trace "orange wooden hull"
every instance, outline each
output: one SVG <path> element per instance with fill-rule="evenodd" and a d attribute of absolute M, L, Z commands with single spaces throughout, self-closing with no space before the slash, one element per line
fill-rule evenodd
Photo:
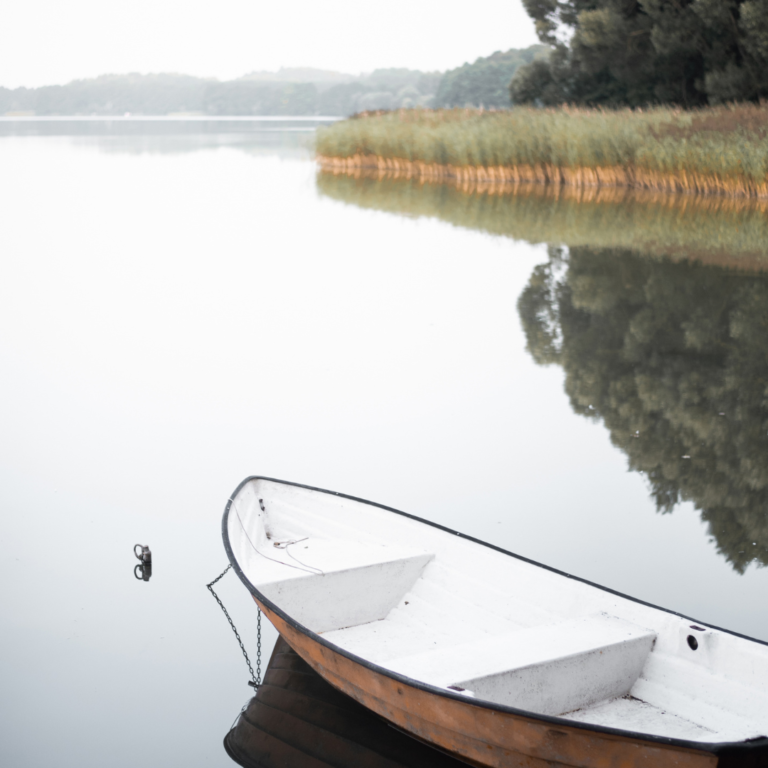
<path fill-rule="evenodd" d="M 293 649 L 319 674 L 333 686 L 413 736 L 448 752 L 473 765 L 494 768 L 562 768 L 569 766 L 580 768 L 715 768 L 719 761 L 717 755 L 709 752 L 561 724 L 483 706 L 408 684 L 338 652 L 288 623 L 258 599 L 254 598 L 261 609 Z"/>

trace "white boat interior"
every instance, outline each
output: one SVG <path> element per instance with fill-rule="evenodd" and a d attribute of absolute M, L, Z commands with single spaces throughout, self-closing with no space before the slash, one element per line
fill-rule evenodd
<path fill-rule="evenodd" d="M 640 603 L 508 555 L 449 532 L 365 502 L 269 480 L 255 479 L 243 485 L 232 503 L 227 523 L 230 544 L 238 565 L 253 586 L 292 619 L 337 646 L 369 662 L 418 681 L 474 699 L 601 726 L 700 742 L 735 742 L 768 735 L 768 647 Z"/>

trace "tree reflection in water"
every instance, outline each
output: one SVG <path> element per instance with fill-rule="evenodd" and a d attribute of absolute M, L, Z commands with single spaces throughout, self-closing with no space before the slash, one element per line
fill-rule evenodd
<path fill-rule="evenodd" d="M 535 269 L 517 305 L 526 335 L 528 350 L 538 364 L 560 364 L 566 373 L 565 388 L 575 412 L 606 424 L 613 443 L 627 453 L 630 468 L 646 475 L 659 512 L 669 513 L 679 501 L 692 501 L 706 522 L 719 550 L 740 574 L 753 562 L 768 565 L 768 275 L 740 273 L 715 266 L 655 260 L 632 251 L 576 247 L 569 250 L 549 248 L 549 261 Z"/>
<path fill-rule="evenodd" d="M 692 501 L 707 522 L 719 550 L 740 574 L 753 562 L 768 565 L 768 270 L 768 219 L 764 201 L 746 202 L 701 196 L 664 195 L 626 190 L 580 190 L 532 184 L 486 191 L 360 172 L 350 176 L 320 172 L 316 180 L 320 194 L 358 206 L 414 216 L 436 217 L 458 226 L 534 242 L 566 242 L 571 250 L 549 248 L 549 262 L 535 270 L 518 304 L 531 355 L 540 364 L 558 363 L 565 369 L 567 393 L 576 412 L 604 422 L 614 443 L 627 453 L 631 469 L 645 473 L 659 512 L 670 512 L 679 501 Z"/>

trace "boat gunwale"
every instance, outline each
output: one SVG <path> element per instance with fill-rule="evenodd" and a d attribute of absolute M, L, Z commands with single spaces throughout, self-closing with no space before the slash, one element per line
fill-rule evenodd
<path fill-rule="evenodd" d="M 433 527 L 527 563 L 614 595 L 694 623 L 705 624 L 708 628 L 765 646 L 768 642 L 697 620 L 679 612 L 667 609 L 517 554 L 436 523 L 391 507 L 347 494 L 298 483 L 257 475 L 247 477 L 237 486 L 228 499 L 222 518 L 222 535 L 226 554 L 235 572 L 251 594 L 291 626 L 315 642 L 363 667 L 420 690 L 469 705 L 522 717 L 550 724 L 668 746 L 706 752 L 729 758 L 760 750 L 768 757 L 768 735 L 735 742 L 703 742 L 662 736 L 576 721 L 562 717 L 542 714 L 480 699 L 467 700 L 467 697 L 401 674 L 380 666 L 333 643 L 301 624 L 266 597 L 251 583 L 240 567 L 230 544 L 228 526 L 229 511 L 240 490 L 250 482 L 259 480 L 326 494 L 372 506 Z"/>

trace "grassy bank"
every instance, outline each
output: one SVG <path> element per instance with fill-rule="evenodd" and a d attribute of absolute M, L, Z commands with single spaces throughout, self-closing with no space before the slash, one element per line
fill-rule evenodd
<path fill-rule="evenodd" d="M 768 202 L 684 195 L 617 188 L 581 188 L 523 184 L 492 190 L 483 185 L 471 187 L 464 183 L 424 183 L 416 179 L 396 178 L 394 173 L 358 170 L 356 174 L 320 172 L 317 177 L 318 190 L 325 196 L 361 207 L 414 216 L 437 218 L 458 226 L 534 243 L 633 249 L 649 256 L 696 261 L 739 269 L 768 270 Z"/>
<path fill-rule="evenodd" d="M 663 108 L 644 111 L 605 111 L 570 108 L 546 109 L 517 108 L 507 112 L 483 112 L 475 110 L 409 110 L 360 116 L 317 131 L 318 161 L 327 170 L 350 171 L 361 167 L 396 172 L 409 177 L 436 180 L 448 179 L 497 186 L 532 181 L 578 186 L 621 186 L 679 192 L 692 192 L 751 197 L 768 197 L 768 106 L 741 105 L 688 112 Z"/>

